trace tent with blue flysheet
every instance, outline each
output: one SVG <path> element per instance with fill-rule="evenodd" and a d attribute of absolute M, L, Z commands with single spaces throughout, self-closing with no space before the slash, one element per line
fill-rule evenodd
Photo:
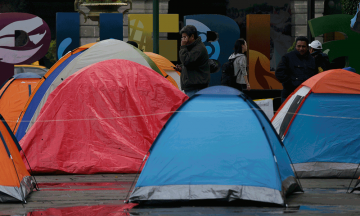
<path fill-rule="evenodd" d="M 360 162 L 360 135 L 359 131 L 360 125 L 360 114 L 359 110 L 360 102 L 360 75 L 343 69 L 335 69 L 320 73 L 312 77 L 300 85 L 287 99 L 280 108 L 272 120 L 273 125 L 288 150 L 298 176 L 306 178 L 312 177 L 325 178 L 352 178 L 357 169 L 358 171 L 357 177 L 360 173 L 358 166 Z"/>
<path fill-rule="evenodd" d="M 268 119 L 256 104 L 239 91 L 229 87 L 221 86 L 215 86 L 199 91 L 196 95 L 186 102 L 173 114 L 160 133 L 151 148 L 149 157 L 130 197 L 129 201 L 149 204 L 173 201 L 228 201 L 243 200 L 256 201 L 283 205 L 287 194 L 301 190 L 290 165 L 290 161 L 283 145 Z"/>

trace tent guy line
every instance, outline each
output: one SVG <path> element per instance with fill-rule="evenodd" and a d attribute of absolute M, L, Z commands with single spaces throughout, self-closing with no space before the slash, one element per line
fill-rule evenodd
<path fill-rule="evenodd" d="M 22 120 L 25 122 L 34 122 L 32 123 L 39 122 L 56 122 L 75 121 L 84 121 L 105 120 L 117 119 L 128 118 L 132 118 L 143 117 L 159 115 L 168 114 L 178 113 L 182 112 L 191 113 L 203 113 L 207 112 L 207 113 L 211 112 L 215 113 L 216 112 L 234 112 L 252 110 L 260 110 L 262 109 L 251 108 L 250 109 L 246 109 L 228 110 L 222 110 L 202 111 L 174 111 L 158 113 L 142 115 L 126 116 L 115 117 L 109 118 L 97 118 L 77 119 L 66 119 L 50 120 L 32 121 L 28 121 Z M 354 117 L 333 116 L 325 116 L 315 115 L 300 113 L 287 112 L 287 114 L 297 115 L 302 116 L 310 117 L 323 118 L 332 118 L 358 120 L 360 120 L 360 118 Z M 8 120 L 5 122 L 17 122 L 17 120 Z M 276 111 L 273 112 L 276 113 Z"/>

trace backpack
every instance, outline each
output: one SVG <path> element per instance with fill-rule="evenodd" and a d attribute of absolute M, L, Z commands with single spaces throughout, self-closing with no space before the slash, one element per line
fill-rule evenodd
<path fill-rule="evenodd" d="M 234 75 L 234 61 L 239 57 L 235 57 L 237 58 L 231 59 L 227 62 L 223 64 L 221 69 L 222 69 L 221 85 L 229 86 L 231 87 L 235 87 L 236 81 L 237 76 Z"/>

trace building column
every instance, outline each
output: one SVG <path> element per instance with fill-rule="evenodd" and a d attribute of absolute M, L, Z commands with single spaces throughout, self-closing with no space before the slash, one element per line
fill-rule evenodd
<path fill-rule="evenodd" d="M 299 36 L 307 36 L 307 6 L 307 0 L 303 0 L 299 1 L 295 0 L 291 0 L 291 5 L 292 19 L 292 35 L 294 39 Z M 324 10 L 324 0 L 315 0 L 315 18 L 323 16 Z M 314 38 L 322 43 L 323 43 L 323 37 L 322 35 L 321 36 Z"/>

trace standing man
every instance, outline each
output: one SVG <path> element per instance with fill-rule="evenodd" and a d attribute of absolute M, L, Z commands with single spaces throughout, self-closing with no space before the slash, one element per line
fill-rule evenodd
<path fill-rule="evenodd" d="M 318 40 L 314 40 L 310 45 L 309 43 L 309 51 L 311 55 L 312 56 L 314 57 L 316 65 L 318 72 L 319 73 L 330 69 L 330 63 L 328 55 L 322 52 L 322 45 Z"/>
<path fill-rule="evenodd" d="M 310 55 L 308 47 L 309 47 L 309 40 L 305 37 L 301 36 L 296 39 L 296 50 L 290 52 L 284 55 L 279 63 L 275 72 L 275 77 L 283 84 L 283 89 L 281 95 L 281 102 L 284 102 L 289 95 L 302 83 L 314 75 L 317 74 L 317 70 L 314 58 Z"/>
<path fill-rule="evenodd" d="M 180 31 L 181 37 L 181 45 L 179 53 L 179 57 L 182 65 L 176 65 L 175 69 L 181 72 L 181 89 L 185 91 L 185 94 L 189 96 L 189 97 L 193 96 L 196 92 L 209 86 L 210 80 L 210 71 L 209 58 L 207 50 L 201 39 L 198 35 L 196 27 L 192 25 L 187 25 Z"/>

